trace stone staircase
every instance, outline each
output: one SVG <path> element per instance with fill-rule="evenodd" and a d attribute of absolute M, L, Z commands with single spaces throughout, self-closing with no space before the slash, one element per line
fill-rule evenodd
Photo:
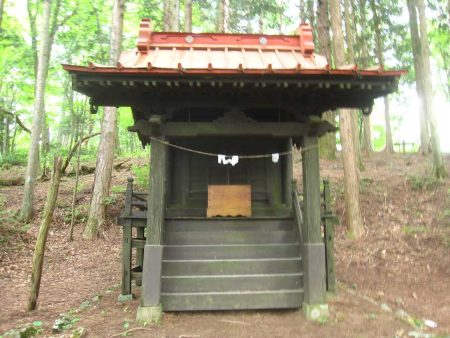
<path fill-rule="evenodd" d="M 212 218 L 214 219 L 198 218 L 196 219 L 167 219 L 165 223 L 161 299 L 164 311 L 226 310 L 243 309 L 277 309 L 300 308 L 303 300 L 303 286 L 302 263 L 299 245 L 299 235 L 292 218 Z"/>

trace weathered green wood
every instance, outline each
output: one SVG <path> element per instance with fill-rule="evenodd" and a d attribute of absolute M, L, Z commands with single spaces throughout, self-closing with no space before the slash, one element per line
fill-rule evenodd
<path fill-rule="evenodd" d="M 123 233 L 122 254 L 122 270 L 121 295 L 131 295 L 131 274 L 132 252 L 132 233 L 131 220 L 127 219 L 122 229 Z M 131 215 L 132 206 L 133 186 L 133 178 L 127 178 L 127 187 L 126 191 L 125 202 L 124 215 L 129 216 Z"/>
<path fill-rule="evenodd" d="M 132 228 L 129 224 L 123 227 L 123 232 L 122 255 L 122 272 L 121 295 L 127 295 L 131 294 L 131 271 L 132 249 L 131 243 L 132 237 Z"/>
<path fill-rule="evenodd" d="M 302 251 L 303 257 L 303 265 L 305 298 L 304 300 L 306 304 L 311 305 L 323 304 L 325 302 L 326 280 L 325 253 L 325 246 L 322 240 L 321 231 L 321 204 L 320 181 L 319 162 L 318 137 L 304 137 L 302 144 L 303 193 L 304 226 Z"/>
<path fill-rule="evenodd" d="M 324 216 L 324 234 L 326 254 L 326 267 L 327 271 L 326 278 L 327 291 L 331 292 L 335 292 L 336 290 L 335 261 L 334 258 L 334 227 L 333 223 L 330 218 L 332 212 L 331 207 L 330 185 L 328 180 L 324 180 Z"/>
<path fill-rule="evenodd" d="M 336 131 L 334 127 L 326 121 L 317 120 L 319 121 L 311 121 L 303 123 L 293 122 L 263 122 L 253 123 L 249 122 L 233 123 L 199 122 L 169 122 L 161 124 L 161 129 L 163 134 L 168 137 L 188 137 L 211 136 L 239 136 L 250 137 L 259 136 L 282 137 L 299 137 L 311 134 L 321 136 L 328 132 Z M 129 131 L 136 132 L 144 136 L 158 136 L 148 121 L 143 120 L 139 120 L 132 126 L 128 128 Z"/>
<path fill-rule="evenodd" d="M 260 309 L 279 309 L 300 308 L 303 300 L 303 290 L 299 289 L 297 290 L 256 291 L 240 292 L 192 293 L 163 293 L 161 299 L 164 311 L 189 311 L 212 310 L 237 310 Z"/>
<path fill-rule="evenodd" d="M 295 180 L 293 180 L 292 183 L 292 201 L 293 205 L 294 221 L 297 227 L 299 236 L 300 244 L 301 246 L 304 243 L 303 234 L 305 232 L 304 227 L 303 214 L 301 208 L 296 184 L 297 184 Z"/>
<path fill-rule="evenodd" d="M 319 154 L 318 149 L 318 137 L 303 137 L 302 150 L 302 162 L 303 180 L 304 212 L 304 221 L 305 225 L 303 235 L 303 239 L 305 243 L 320 243 L 322 239 L 321 234 L 321 203 L 320 180 Z"/>
<path fill-rule="evenodd" d="M 174 219 L 166 219 L 165 224 L 165 233 L 183 231 L 202 231 L 207 233 L 216 232 L 243 231 L 256 232 L 279 231 L 290 231 L 294 230 L 291 217 L 279 218 L 263 218 L 259 217 L 243 218 L 223 218 L 218 218 Z"/>
<path fill-rule="evenodd" d="M 169 276 L 204 275 L 208 276 L 215 275 L 228 275 L 251 274 L 268 274 L 291 273 L 301 273 L 301 257 L 289 258 L 266 258 L 244 259 L 218 259 L 188 260 L 184 259 L 178 260 L 163 260 L 163 276 Z"/>
<path fill-rule="evenodd" d="M 149 190 L 147 220 L 147 244 L 158 245 L 162 244 L 162 230 L 164 222 L 165 212 L 166 173 L 167 146 L 161 142 L 152 139 L 151 144 L 150 171 Z"/>
<path fill-rule="evenodd" d="M 248 274 L 238 275 L 223 275 L 201 276 L 163 276 L 162 281 L 162 293 L 191 292 L 221 292 L 244 291 L 252 290 L 253 291 L 276 290 L 293 290 L 302 288 L 302 274 L 298 272 L 296 273 L 272 274 L 264 274 L 252 275 Z"/>

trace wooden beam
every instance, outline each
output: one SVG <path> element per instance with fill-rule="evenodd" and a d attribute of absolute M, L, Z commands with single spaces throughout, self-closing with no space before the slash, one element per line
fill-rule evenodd
<path fill-rule="evenodd" d="M 184 122 L 170 122 L 161 124 L 161 134 L 170 137 L 187 137 L 210 136 L 246 136 L 250 137 L 259 136 L 284 137 L 298 137 L 312 135 L 321 136 L 328 132 L 333 132 L 337 129 L 325 121 L 310 121 L 305 123 L 290 122 L 260 123 L 255 122 L 233 123 L 201 122 L 194 123 Z M 135 132 L 143 136 L 149 137 L 157 136 L 154 129 L 150 123 L 144 120 L 136 121 L 134 126 L 129 127 L 128 130 Z"/>

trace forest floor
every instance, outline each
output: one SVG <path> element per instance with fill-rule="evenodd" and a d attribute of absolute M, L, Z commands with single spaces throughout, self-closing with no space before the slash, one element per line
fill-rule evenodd
<path fill-rule="evenodd" d="M 336 226 L 335 250 L 338 290 L 336 294 L 329 296 L 330 318 L 319 323 L 306 321 L 301 311 L 246 311 L 183 313 L 165 313 L 162 325 L 137 326 L 134 321 L 139 303 L 139 289 L 135 288 L 137 299 L 124 305 L 116 302 L 120 291 L 121 243 L 121 229 L 115 223 L 123 203 L 123 192 L 130 167 L 113 173 L 113 195 L 110 201 L 108 226 L 101 239 L 91 242 L 82 240 L 81 236 L 89 201 L 93 175 L 83 175 L 77 199 L 77 222 L 74 242 L 67 242 L 74 177 L 63 178 L 53 224 L 50 230 L 44 266 L 44 271 L 37 311 L 25 312 L 32 254 L 49 181 L 38 182 L 35 203 L 36 216 L 34 221 L 25 227 L 10 217 L 20 206 L 23 186 L 0 187 L 0 333 L 34 324 L 41 336 L 51 336 L 53 323 L 65 312 L 64 331 L 53 336 L 69 337 L 75 328 L 85 328 L 88 337 L 130 336 L 135 337 L 406 337 L 437 337 L 450 336 L 450 180 L 436 181 L 430 178 L 429 160 L 417 155 L 393 155 L 377 154 L 365 162 L 365 170 L 361 174 L 360 188 L 366 236 L 357 240 L 351 239 L 342 223 Z M 337 161 L 321 161 L 322 177 L 331 180 L 334 209 L 340 220 L 344 219 L 343 206 L 342 163 Z M 0 171 L 0 176 L 11 176 L 21 172 L 20 167 Z M 295 175 L 300 178 L 300 162 L 296 158 Z M 147 163 L 146 159 L 132 159 L 135 165 Z M 429 328 L 426 319 L 436 323 L 436 328 Z M 450 156 L 446 157 L 446 167 L 450 169 Z"/>

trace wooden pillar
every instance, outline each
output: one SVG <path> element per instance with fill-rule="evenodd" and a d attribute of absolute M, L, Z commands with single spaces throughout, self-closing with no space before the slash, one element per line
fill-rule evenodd
<path fill-rule="evenodd" d="M 321 234 L 321 208 L 320 175 L 318 141 L 317 136 L 304 136 L 302 144 L 303 193 L 304 199 L 304 223 L 303 243 L 304 295 L 304 311 L 308 318 L 315 319 L 315 315 L 319 317 L 328 315 L 328 308 L 325 303 L 325 248 Z"/>
<path fill-rule="evenodd" d="M 121 294 L 119 297 L 119 301 L 124 301 L 131 297 L 131 277 L 132 243 L 132 233 L 131 220 L 129 217 L 123 227 L 123 234 L 122 257 L 122 273 Z M 133 178 L 129 177 L 127 180 L 127 186 L 125 200 L 125 205 L 124 216 L 131 216 L 132 205 L 133 183 Z"/>
<path fill-rule="evenodd" d="M 162 260 L 163 248 L 163 238 L 162 238 L 165 213 L 165 202 L 167 166 L 167 146 L 161 142 L 164 138 L 157 140 L 151 140 L 150 173 L 148 201 L 146 244 L 144 250 L 144 257 L 142 295 L 141 307 L 149 307 L 151 308 L 160 307 L 161 281 Z"/>

